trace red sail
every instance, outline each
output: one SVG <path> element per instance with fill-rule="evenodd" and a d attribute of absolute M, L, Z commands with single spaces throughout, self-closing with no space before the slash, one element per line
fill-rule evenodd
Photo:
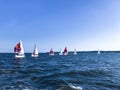
<path fill-rule="evenodd" d="M 65 47 L 64 52 L 65 54 L 67 51 L 67 47 Z"/>
<path fill-rule="evenodd" d="M 14 48 L 14 52 L 18 53 L 19 51 L 20 53 L 21 48 L 20 47 L 20 43 L 18 43 Z"/>
<path fill-rule="evenodd" d="M 50 50 L 50 54 L 53 54 L 54 53 L 52 49 Z"/>

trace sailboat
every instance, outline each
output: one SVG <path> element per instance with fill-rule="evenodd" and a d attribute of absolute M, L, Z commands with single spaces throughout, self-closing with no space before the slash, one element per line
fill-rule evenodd
<path fill-rule="evenodd" d="M 23 45 L 21 40 L 14 48 L 15 58 L 24 58 L 25 57 L 24 52 L 24 50 Z"/>
<path fill-rule="evenodd" d="M 97 52 L 97 54 L 101 54 L 99 49 Z"/>
<path fill-rule="evenodd" d="M 52 47 L 49 54 L 50 56 L 54 56 L 54 50 L 53 52 Z"/>
<path fill-rule="evenodd" d="M 77 52 L 75 48 L 74 51 L 73 55 L 77 55 Z"/>
<path fill-rule="evenodd" d="M 39 55 L 38 50 L 35 44 L 34 50 L 31 56 L 34 57 L 38 57 L 39 56 L 38 53 Z"/>
<path fill-rule="evenodd" d="M 63 55 L 63 53 L 61 49 L 60 50 L 59 55 Z"/>
<path fill-rule="evenodd" d="M 67 47 L 65 47 L 64 52 L 63 54 L 66 55 L 68 55 L 68 52 Z"/>

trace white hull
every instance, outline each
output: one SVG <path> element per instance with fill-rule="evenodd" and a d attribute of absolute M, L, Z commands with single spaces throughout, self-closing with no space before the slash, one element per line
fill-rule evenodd
<path fill-rule="evenodd" d="M 65 53 L 64 54 L 64 55 L 68 55 L 68 52 L 67 52 Z"/>
<path fill-rule="evenodd" d="M 24 55 L 15 55 L 15 58 L 24 58 L 26 56 Z"/>
<path fill-rule="evenodd" d="M 32 53 L 31 57 L 38 57 L 38 54 L 33 55 Z"/>
<path fill-rule="evenodd" d="M 77 53 L 73 53 L 73 55 L 77 55 Z"/>
<path fill-rule="evenodd" d="M 50 56 L 54 56 L 54 54 L 49 54 Z"/>

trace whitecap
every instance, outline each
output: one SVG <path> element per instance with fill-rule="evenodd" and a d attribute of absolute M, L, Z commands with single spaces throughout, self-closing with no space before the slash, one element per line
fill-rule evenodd
<path fill-rule="evenodd" d="M 77 90 L 82 90 L 82 87 L 76 86 L 73 85 L 68 83 L 68 82 L 64 80 L 65 83 L 71 88 Z"/>
<path fill-rule="evenodd" d="M 70 87 L 76 90 L 82 90 L 82 87 L 75 86 L 71 85 L 69 85 Z"/>

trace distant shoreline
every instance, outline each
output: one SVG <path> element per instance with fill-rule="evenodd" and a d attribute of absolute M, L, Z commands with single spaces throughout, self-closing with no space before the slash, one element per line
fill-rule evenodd
<path fill-rule="evenodd" d="M 96 50 L 92 51 L 77 51 L 77 53 L 96 53 L 98 51 Z M 105 52 L 111 52 L 120 53 L 120 51 L 107 51 L 101 50 L 100 52 L 104 53 Z M 1 53 L 15 53 L 13 52 L 0 52 Z M 73 53 L 75 51 L 69 51 L 69 53 Z M 41 53 L 50 53 L 48 52 L 38 52 Z M 60 53 L 58 51 L 54 51 L 56 53 Z M 31 52 L 24 52 L 27 53 L 33 53 Z"/>

